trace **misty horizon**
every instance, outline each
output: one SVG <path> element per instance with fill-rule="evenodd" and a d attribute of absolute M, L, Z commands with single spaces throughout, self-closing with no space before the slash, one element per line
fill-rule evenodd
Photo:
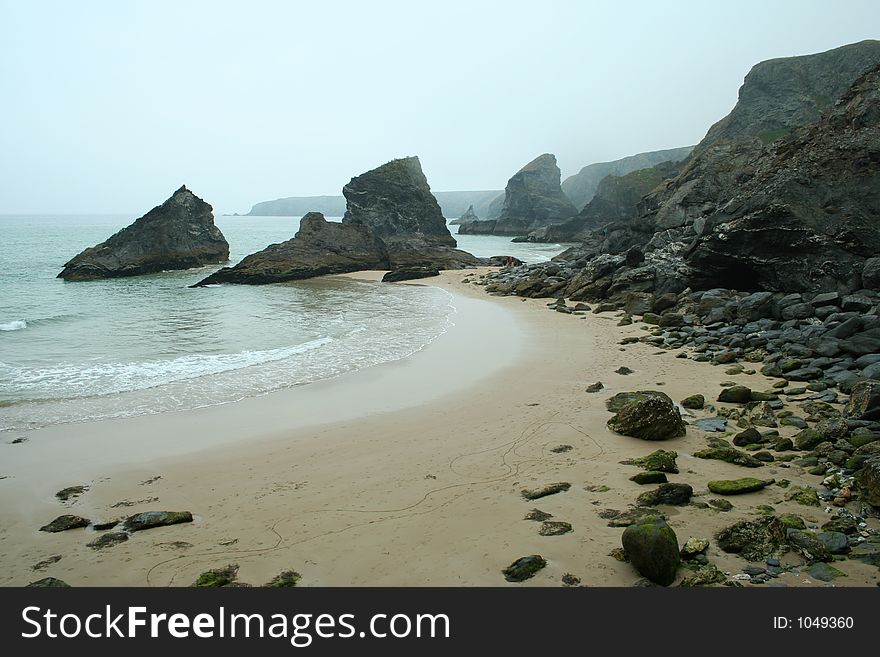
<path fill-rule="evenodd" d="M 338 196 L 349 179 L 395 158 L 417 154 L 433 191 L 502 190 L 511 175 L 542 152 L 555 153 L 563 179 L 589 164 L 615 160 L 633 154 L 696 144 L 734 105 L 743 78 L 758 61 L 820 52 L 877 36 L 869 31 L 880 22 L 880 5 L 856 0 L 832 7 L 818 2 L 738 3 L 735 11 L 699 3 L 678 3 L 672 8 L 636 3 L 548 2 L 539 16 L 528 3 L 449 3 L 413 6 L 392 2 L 353 5 L 342 2 L 306 7 L 289 3 L 154 3 L 138 7 L 100 2 L 75 7 L 53 2 L 22 4 L 2 0 L 0 79 L 4 88 L 0 214 L 142 214 L 184 183 L 219 213 L 245 213 L 257 202 L 293 196 Z"/>

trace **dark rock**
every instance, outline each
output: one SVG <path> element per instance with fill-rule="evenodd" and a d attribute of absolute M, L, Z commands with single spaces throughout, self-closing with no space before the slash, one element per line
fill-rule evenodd
<path fill-rule="evenodd" d="M 740 521 L 720 531 L 716 536 L 716 540 L 720 549 L 725 552 L 739 554 L 748 561 L 763 561 L 776 552 L 785 541 L 785 528 L 777 517 L 770 515 L 758 519 L 754 521 Z"/>
<path fill-rule="evenodd" d="M 673 483 L 666 483 L 653 490 L 640 494 L 637 499 L 637 504 L 647 506 L 669 505 L 680 506 L 688 504 L 693 494 L 693 489 L 689 484 Z"/>
<path fill-rule="evenodd" d="M 805 506 L 810 506 L 819 507 L 821 504 L 817 494 L 813 488 L 796 486 L 790 489 L 786 495 L 786 499 Z"/>
<path fill-rule="evenodd" d="M 553 517 L 552 514 L 547 513 L 542 511 L 538 509 L 533 509 L 524 516 L 524 520 L 529 520 L 533 521 L 542 522 L 549 519 Z"/>
<path fill-rule="evenodd" d="M 732 503 L 725 499 L 714 498 L 708 501 L 709 506 L 717 510 L 724 512 L 730 511 L 733 507 Z"/>
<path fill-rule="evenodd" d="M 87 527 L 90 523 L 90 521 L 79 516 L 66 514 L 58 517 L 48 524 L 40 527 L 40 531 L 54 533 L 80 528 Z"/>
<path fill-rule="evenodd" d="M 828 582 L 838 577 L 845 576 L 845 574 L 839 570 L 823 562 L 818 562 L 811 565 L 806 569 L 806 573 L 811 577 L 820 581 Z"/>
<path fill-rule="evenodd" d="M 544 521 L 538 531 L 540 536 L 559 536 L 573 531 L 570 523 L 558 521 Z"/>
<path fill-rule="evenodd" d="M 73 486 L 65 488 L 57 492 L 55 495 L 58 499 L 64 502 L 77 498 L 89 489 L 89 487 L 84 485 L 80 485 L 78 486 Z"/>
<path fill-rule="evenodd" d="M 627 367 L 623 366 L 619 368 L 614 372 L 620 375 L 628 375 L 633 373 L 634 371 Z"/>
<path fill-rule="evenodd" d="M 645 396 L 641 399 L 636 399 L 625 404 L 608 423 L 608 427 L 617 433 L 647 440 L 663 440 L 683 436 L 686 432 L 685 425 L 677 409 L 671 399 L 666 395 L 660 393 Z"/>
<path fill-rule="evenodd" d="M 803 556 L 812 561 L 831 561 L 833 557 L 823 542 L 819 540 L 813 532 L 791 528 L 786 529 L 786 536 L 787 542 L 798 550 Z"/>
<path fill-rule="evenodd" d="M 794 443 L 798 450 L 812 450 L 818 445 L 826 440 L 823 434 L 811 428 L 804 429 L 794 436 Z"/>
<path fill-rule="evenodd" d="M 862 283 L 865 288 L 872 289 L 876 291 L 880 291 L 880 257 L 871 257 L 866 260 L 862 272 Z"/>
<path fill-rule="evenodd" d="M 760 432 L 756 429 L 751 427 L 735 435 L 732 441 L 735 446 L 741 447 L 752 444 L 758 444 L 764 442 L 764 438 Z"/>
<path fill-rule="evenodd" d="M 532 500 L 567 491 L 571 488 L 571 484 L 566 482 L 558 482 L 549 484 L 533 489 L 523 489 L 521 492 L 522 497 L 528 500 Z"/>
<path fill-rule="evenodd" d="M 684 399 L 680 402 L 682 407 L 693 410 L 699 410 L 704 408 L 705 402 L 705 397 L 700 394 L 696 394 L 688 397 Z"/>
<path fill-rule="evenodd" d="M 140 531 L 158 527 L 182 523 L 193 522 L 192 514 L 188 511 L 148 511 L 133 515 L 127 518 L 124 523 L 124 528 L 130 532 Z"/>
<path fill-rule="evenodd" d="M 588 393 L 596 393 L 604 389 L 604 385 L 600 382 L 595 382 L 597 383 L 592 384 L 587 387 L 585 391 Z"/>
<path fill-rule="evenodd" d="M 856 475 L 856 480 L 858 484 L 862 501 L 875 507 L 880 507 L 880 457 L 875 457 L 867 460 Z"/>
<path fill-rule="evenodd" d="M 740 385 L 735 385 L 730 387 L 723 389 L 719 395 L 717 400 L 718 402 L 733 403 L 748 403 L 751 399 L 752 392 L 750 388 Z"/>
<path fill-rule="evenodd" d="M 117 526 L 121 521 L 119 518 L 114 520 L 94 523 L 92 526 L 94 530 L 99 531 L 103 531 L 111 529 Z"/>
<path fill-rule="evenodd" d="M 297 572 L 293 570 L 287 570 L 280 573 L 272 578 L 270 581 L 263 585 L 263 588 L 291 588 L 296 587 L 302 576 Z"/>
<path fill-rule="evenodd" d="M 697 420 L 691 424 L 704 431 L 711 432 L 724 432 L 726 429 L 728 420 L 725 418 L 716 417 L 712 418 L 705 418 Z"/>
<path fill-rule="evenodd" d="M 502 572 L 508 582 L 521 582 L 531 578 L 540 570 L 544 568 L 547 564 L 546 560 L 539 555 L 530 555 L 519 559 L 514 562 Z"/>
<path fill-rule="evenodd" d="M 845 417 L 861 420 L 880 420 L 880 381 L 874 380 L 867 380 L 855 384 L 851 389 L 850 398 L 844 410 Z"/>
<path fill-rule="evenodd" d="M 622 542 L 626 557 L 641 575 L 660 585 L 667 586 L 674 581 L 681 559 L 677 538 L 674 531 L 661 518 L 649 518 L 638 524 L 629 526 L 623 533 Z"/>
<path fill-rule="evenodd" d="M 26 587 L 33 588 L 68 588 L 71 586 L 62 580 L 52 577 L 46 577 L 27 584 Z"/>
<path fill-rule="evenodd" d="M 846 535 L 840 532 L 832 531 L 824 531 L 816 534 L 816 538 L 823 544 L 831 554 L 844 554 L 849 551 L 849 543 Z"/>
<path fill-rule="evenodd" d="M 217 588 L 231 585 L 236 580 L 237 574 L 239 568 L 237 564 L 230 564 L 222 568 L 209 570 L 201 573 L 192 586 L 199 588 Z"/>
<path fill-rule="evenodd" d="M 111 547 L 128 540 L 128 534 L 124 532 L 108 532 L 87 543 L 87 546 L 97 550 Z"/>
<path fill-rule="evenodd" d="M 433 267 L 406 267 L 393 270 L 386 273 L 382 278 L 382 282 L 395 282 L 418 279 L 437 276 L 440 274 L 439 270 Z"/>
<path fill-rule="evenodd" d="M 186 269 L 226 261 L 229 255 L 229 246 L 221 232 L 214 224 L 213 208 L 183 186 L 162 204 L 103 242 L 82 252 L 66 263 L 58 277 L 70 281 L 82 281 L 118 277 L 124 277 L 173 270 Z"/>

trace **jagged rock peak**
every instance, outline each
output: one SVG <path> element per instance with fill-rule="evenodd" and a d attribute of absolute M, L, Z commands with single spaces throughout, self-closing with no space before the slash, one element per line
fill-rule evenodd
<path fill-rule="evenodd" d="M 222 233 L 214 224 L 213 207 L 182 185 L 163 203 L 98 245 L 86 249 L 69 261 L 57 277 L 72 281 L 80 281 L 129 276 L 190 268 L 228 260 L 229 246 Z"/>
<path fill-rule="evenodd" d="M 361 224 L 369 227 L 377 237 L 390 242 L 418 237 L 432 244 L 455 247 L 457 242 L 450 234 L 438 202 L 432 193 L 417 156 L 411 156 L 394 160 L 351 179 L 342 189 L 348 207 L 342 220 L 343 224 Z"/>

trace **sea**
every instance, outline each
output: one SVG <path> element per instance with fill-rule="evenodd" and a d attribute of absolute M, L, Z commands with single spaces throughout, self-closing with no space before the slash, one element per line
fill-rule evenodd
<path fill-rule="evenodd" d="M 394 285 L 332 277 L 263 286 L 228 285 L 194 289 L 188 288 L 220 265 L 104 281 L 68 282 L 56 278 L 66 261 L 87 247 L 99 243 L 135 219 L 128 215 L 0 215 L 0 388 L 0 432 L 22 431 L 55 424 L 192 409 L 220 404 L 333 377 L 362 368 L 405 358 L 429 345 L 455 323 L 453 296 L 425 280 L 425 285 Z M 219 216 L 215 221 L 230 243 L 230 265 L 268 245 L 289 239 L 298 229 L 299 217 Z M 517 244 L 504 237 L 455 235 L 461 248 L 478 256 L 511 255 L 529 263 L 548 260 L 566 247 L 560 244 Z"/>

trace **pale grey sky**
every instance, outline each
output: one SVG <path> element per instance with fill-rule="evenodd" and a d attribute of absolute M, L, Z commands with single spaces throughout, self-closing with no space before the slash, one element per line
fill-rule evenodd
<path fill-rule="evenodd" d="M 535 0 L 351 1 L 48 1 L 0 0 L 0 213 L 143 213 L 184 183 L 222 212 L 247 211 L 254 202 L 290 195 L 338 194 L 349 178 L 395 157 L 418 154 L 433 190 L 502 189 L 511 173 L 541 152 L 554 152 L 565 176 L 588 164 L 649 150 L 693 144 L 733 106 L 742 79 L 753 64 L 764 59 L 816 52 L 880 35 L 880 3 L 876 0 L 598 1 Z"/>

